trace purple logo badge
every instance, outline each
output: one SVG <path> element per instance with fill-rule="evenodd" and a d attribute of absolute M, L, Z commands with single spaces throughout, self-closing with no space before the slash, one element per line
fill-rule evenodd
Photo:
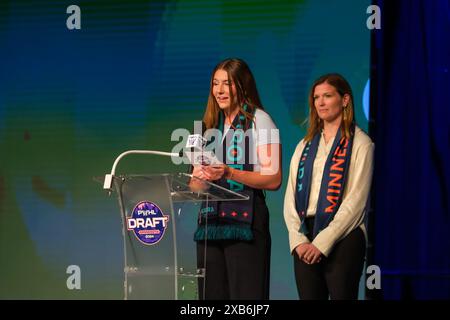
<path fill-rule="evenodd" d="M 142 201 L 137 204 L 133 210 L 131 217 L 127 217 L 127 228 L 129 231 L 133 231 L 138 240 L 147 245 L 153 245 L 157 243 L 162 239 L 168 223 L 169 217 L 168 215 L 164 215 L 160 208 L 152 202 L 148 201 Z"/>

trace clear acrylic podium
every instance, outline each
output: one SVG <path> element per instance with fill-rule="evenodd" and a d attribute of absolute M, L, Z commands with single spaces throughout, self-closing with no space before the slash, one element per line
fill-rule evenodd
<path fill-rule="evenodd" d="M 194 177 L 188 174 L 180 173 L 176 174 L 130 175 L 112 176 L 112 190 L 117 195 L 122 219 L 122 224 L 124 263 L 124 299 L 195 300 L 199 298 L 199 283 L 206 284 L 205 273 L 207 266 L 204 261 L 197 263 L 196 244 L 194 236 L 197 226 L 199 212 L 202 202 L 247 200 L 247 197 L 214 184 Z"/>

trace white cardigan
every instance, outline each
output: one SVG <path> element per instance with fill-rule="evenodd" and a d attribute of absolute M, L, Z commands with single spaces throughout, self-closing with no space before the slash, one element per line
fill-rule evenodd
<path fill-rule="evenodd" d="M 318 234 L 312 242 L 325 256 L 329 255 L 334 245 L 346 236 L 357 227 L 361 227 L 367 239 L 367 233 L 364 224 L 367 203 L 372 179 L 374 146 L 370 138 L 358 127 L 356 127 L 350 164 L 343 200 L 334 218 L 327 227 Z M 308 238 L 300 232 L 300 219 L 295 207 L 295 191 L 299 161 L 305 145 L 303 138 L 296 148 L 291 160 L 289 178 L 285 195 L 284 204 L 284 217 L 289 235 L 290 250 L 292 254 L 294 250 L 299 244 L 309 243 Z M 324 165 L 333 142 L 331 139 L 326 146 L 322 135 L 316 157 L 314 162 L 309 203 L 307 210 L 307 216 L 312 216 L 316 213 L 317 204 L 324 167 Z"/>

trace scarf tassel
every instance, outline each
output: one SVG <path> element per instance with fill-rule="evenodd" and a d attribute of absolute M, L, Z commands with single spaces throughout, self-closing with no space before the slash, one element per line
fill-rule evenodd
<path fill-rule="evenodd" d="M 215 226 L 210 224 L 206 229 L 205 226 L 198 226 L 198 227 L 194 235 L 194 241 L 200 241 L 205 239 L 206 231 L 207 228 L 207 240 L 223 240 L 228 239 L 249 241 L 253 239 L 253 235 L 252 230 L 248 227 L 237 226 L 231 225 L 219 225 Z"/>

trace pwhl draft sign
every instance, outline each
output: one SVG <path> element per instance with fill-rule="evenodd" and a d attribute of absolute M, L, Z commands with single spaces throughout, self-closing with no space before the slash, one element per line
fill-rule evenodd
<path fill-rule="evenodd" d="M 129 231 L 133 231 L 138 240 L 147 245 L 153 245 L 159 242 L 163 236 L 168 224 L 169 216 L 163 214 L 162 210 L 155 204 L 149 201 L 142 201 L 137 204 L 133 210 L 131 217 L 127 217 L 127 228 Z"/>

